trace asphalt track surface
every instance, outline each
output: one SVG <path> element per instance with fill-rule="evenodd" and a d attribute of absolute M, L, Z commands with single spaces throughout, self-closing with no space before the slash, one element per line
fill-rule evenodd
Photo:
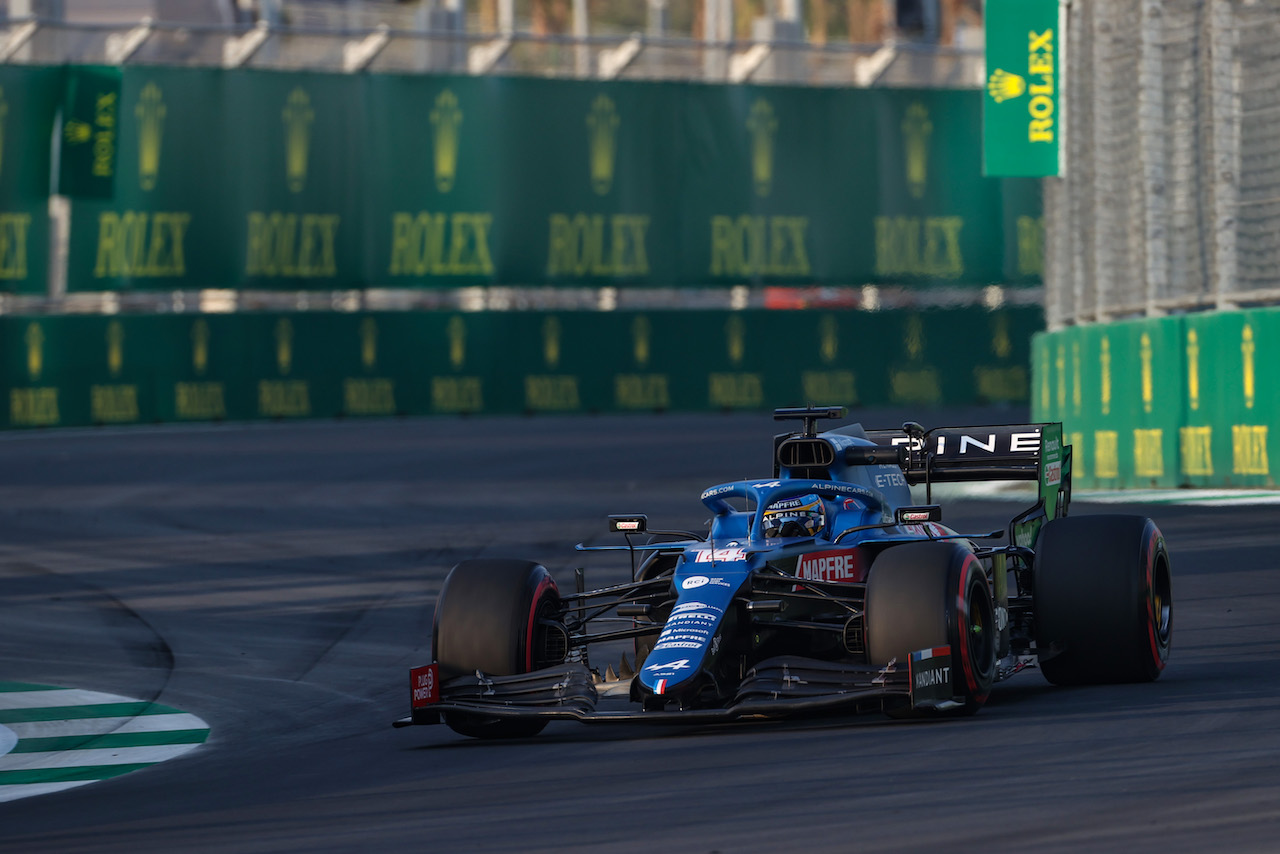
<path fill-rule="evenodd" d="M 1168 535 L 1175 571 L 1174 648 L 1170 667 L 1156 684 L 1056 690 L 1031 671 L 998 686 L 975 718 L 937 723 L 899 723 L 873 717 L 697 729 L 555 723 L 533 740 L 499 743 L 470 741 L 442 727 L 390 728 L 407 709 L 407 668 L 428 660 L 433 601 L 448 567 L 467 556 L 512 556 L 542 560 L 570 590 L 577 541 L 603 541 L 607 512 L 647 512 L 655 525 L 698 526 L 706 519 L 697 496 L 709 484 L 768 473 L 773 422 L 766 416 L 661 416 L 340 422 L 12 434 L 0 438 L 0 679 L 69 686 L 155 700 L 200 715 L 213 727 L 209 742 L 180 759 L 66 792 L 0 804 L 0 849 L 7 852 L 688 851 L 1272 851 L 1280 848 L 1280 532 L 1276 508 L 1074 506 L 1073 512 L 1137 512 L 1154 516 Z M 946 520 L 961 530 L 999 528 L 1017 508 L 1009 503 L 969 501 L 949 506 Z M 925 426 L 965 420 L 1017 420 L 1022 412 L 935 414 Z M 620 578 L 622 567 L 591 565 L 589 584 Z M 864 417 L 871 427 L 900 423 L 903 412 Z"/>

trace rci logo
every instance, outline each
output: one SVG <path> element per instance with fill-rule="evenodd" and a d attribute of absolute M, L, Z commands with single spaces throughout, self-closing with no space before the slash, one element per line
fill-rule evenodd
<path fill-rule="evenodd" d="M 586 121 L 588 129 L 590 177 L 593 189 L 598 195 L 606 195 L 611 189 L 615 168 L 617 144 L 617 132 L 620 122 L 615 105 L 610 98 L 602 94 L 594 100 Z"/>
<path fill-rule="evenodd" d="M 747 127 L 751 134 L 751 159 L 753 180 L 756 194 L 763 197 L 770 195 L 773 177 L 774 139 L 778 124 L 773 107 L 764 98 L 754 101 L 747 120 Z"/>
<path fill-rule="evenodd" d="M 142 89 L 134 112 L 139 124 L 139 180 L 141 188 L 145 191 L 151 191 L 156 185 L 160 160 L 164 124 L 167 108 L 163 101 L 161 88 L 153 82 L 149 82 Z"/>
<path fill-rule="evenodd" d="M 446 89 L 437 96 L 429 118 L 433 128 L 435 182 L 438 190 L 443 193 L 447 193 L 453 188 L 457 170 L 459 143 L 459 129 L 463 116 L 458 107 L 458 99 L 451 91 Z"/>
<path fill-rule="evenodd" d="M 905 147 L 906 177 L 909 192 L 913 198 L 923 198 L 927 187 L 928 141 L 932 131 L 932 127 L 927 108 L 918 102 L 912 104 L 907 108 L 902 124 L 902 130 Z"/>
<path fill-rule="evenodd" d="M 997 68 L 990 76 L 987 84 L 987 88 L 990 95 L 998 104 L 1008 100 L 1019 97 L 1026 92 L 1026 82 L 1024 78 L 1014 73 L 1007 72 L 1002 69 Z"/>
<path fill-rule="evenodd" d="M 314 111 L 311 106 L 309 97 L 304 89 L 300 87 L 295 89 L 288 95 L 282 114 L 285 130 L 286 179 L 289 190 L 296 193 L 304 190 L 308 169 L 310 127 L 314 119 Z"/>
<path fill-rule="evenodd" d="M 646 367 L 650 357 L 651 324 L 647 317 L 640 315 L 635 318 L 632 323 L 633 353 L 636 364 L 641 368 Z"/>

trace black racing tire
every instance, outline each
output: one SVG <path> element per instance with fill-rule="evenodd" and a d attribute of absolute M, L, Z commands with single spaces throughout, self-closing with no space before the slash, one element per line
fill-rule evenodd
<path fill-rule="evenodd" d="M 1153 520 L 1134 515 L 1064 517 L 1044 524 L 1035 544 L 1034 579 L 1035 639 L 1043 675 L 1054 685 L 1076 685 L 1150 682 L 1158 678 L 1167 663 L 1171 644 L 1173 609 L 1171 565 L 1164 538 Z"/>
<path fill-rule="evenodd" d="M 438 598 L 433 629 L 433 650 L 442 682 L 479 671 L 496 676 L 517 675 L 557 664 L 553 657 L 558 647 L 544 623 L 560 611 L 560 599 L 556 583 L 546 568 L 530 561 L 489 559 L 462 561 L 447 576 Z M 459 734 L 480 738 L 515 738 L 535 735 L 547 725 L 545 720 L 501 719 L 446 711 L 445 722 Z"/>
<path fill-rule="evenodd" d="M 991 591 L 982 565 L 970 550 L 955 542 L 921 542 L 889 547 L 875 559 L 868 574 L 864 623 L 868 658 L 871 663 L 883 666 L 895 659 L 899 668 L 905 669 L 911 652 L 945 646 L 951 647 L 953 696 L 962 704 L 955 709 L 925 714 L 973 714 L 985 703 L 995 678 L 998 634 Z M 893 716 L 906 717 L 917 714 L 909 709 L 887 709 Z"/>

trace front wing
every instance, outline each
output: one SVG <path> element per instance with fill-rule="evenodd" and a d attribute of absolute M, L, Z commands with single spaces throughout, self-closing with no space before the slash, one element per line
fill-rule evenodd
<path fill-rule="evenodd" d="M 893 662 L 884 667 L 836 663 L 790 656 L 767 659 L 748 671 L 732 701 L 724 707 L 681 710 L 643 711 L 634 707 L 602 708 L 602 698 L 586 665 L 568 664 L 520 675 L 498 677 L 480 673 L 456 678 L 440 686 L 438 699 L 415 707 L 410 716 L 393 722 L 395 726 L 440 723 L 445 712 L 492 718 L 574 720 L 586 723 L 637 722 L 682 724 L 719 723 L 753 719 L 778 719 L 828 713 L 881 710 L 889 703 L 916 708 L 945 708 L 955 705 L 949 696 L 940 696 L 935 687 L 942 681 L 932 674 L 949 673 L 949 649 L 941 648 L 922 659 L 916 654 L 901 665 Z"/>

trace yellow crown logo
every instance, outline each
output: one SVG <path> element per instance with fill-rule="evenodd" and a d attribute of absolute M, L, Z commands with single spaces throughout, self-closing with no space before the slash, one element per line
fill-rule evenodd
<path fill-rule="evenodd" d="M 987 88 L 990 95 L 997 103 L 1002 103 L 1007 100 L 1021 96 L 1026 92 L 1026 82 L 1024 78 L 1016 74 L 997 68 L 989 77 Z"/>
<path fill-rule="evenodd" d="M 913 361 L 918 361 L 923 357 L 925 346 L 923 324 L 919 315 L 911 315 L 907 321 L 904 344 L 909 358 Z"/>
<path fill-rule="evenodd" d="M 191 331 L 192 349 L 192 365 L 197 375 L 203 375 L 207 371 L 209 350 L 210 333 L 207 321 L 203 319 L 198 319 L 193 323 Z"/>
<path fill-rule="evenodd" d="M 633 345 L 633 353 L 636 364 L 641 367 L 645 367 L 649 361 L 650 355 L 651 325 L 648 319 L 644 316 L 637 316 L 632 323 Z"/>
<path fill-rule="evenodd" d="M 164 120 L 168 109 L 163 101 L 161 88 L 153 82 L 149 82 L 141 91 L 135 110 L 135 115 L 139 122 L 139 179 L 141 188 L 146 192 L 155 188 L 160 160 Z"/>
<path fill-rule="evenodd" d="M 434 162 L 436 188 L 443 193 L 449 192 L 454 184 L 457 166 L 459 143 L 458 129 L 462 119 L 462 114 L 458 107 L 457 97 L 450 91 L 446 89 L 437 96 L 434 107 L 429 117 L 434 129 Z"/>
<path fill-rule="evenodd" d="M 121 323 L 117 320 L 113 320 L 108 324 L 106 338 L 108 347 L 107 360 L 109 371 L 112 377 L 118 377 L 123 367 L 123 346 L 125 334 Z"/>
<path fill-rule="evenodd" d="M 767 196 L 771 192 L 774 149 L 774 138 L 778 125 L 774 110 L 769 102 L 759 98 L 752 106 L 746 123 L 752 137 L 751 150 L 752 171 L 756 194 L 760 196 Z"/>
<path fill-rule="evenodd" d="M 289 318 L 280 318 L 275 326 L 276 354 L 278 370 L 281 375 L 287 375 L 291 372 L 292 357 L 293 328 Z"/>
<path fill-rule="evenodd" d="M 43 344 L 45 339 L 43 331 L 39 324 L 34 322 L 28 324 L 25 334 L 25 342 L 27 349 L 27 368 L 30 380 L 35 381 L 39 380 L 43 370 Z"/>
<path fill-rule="evenodd" d="M 995 314 L 992 320 L 992 350 L 998 359 L 1006 359 L 1010 356 L 1012 349 L 1012 344 L 1009 332 L 1009 323 L 1007 314 Z"/>
<path fill-rule="evenodd" d="M 361 358 L 363 367 L 367 370 L 371 370 L 376 366 L 377 358 L 377 339 L 378 335 L 376 321 L 371 317 L 365 317 L 360 326 L 361 348 Z"/>
<path fill-rule="evenodd" d="M 466 327 L 464 319 L 456 315 L 448 322 L 447 333 L 449 340 L 449 356 L 451 365 L 455 368 L 460 368 L 465 364 L 466 346 Z"/>
<path fill-rule="evenodd" d="M 1144 412 L 1148 413 L 1152 412 L 1153 400 L 1153 350 L 1150 335 L 1144 332 L 1140 338 L 1141 386 L 1141 396 L 1143 404 Z"/>
<path fill-rule="evenodd" d="M 1109 414 L 1112 397 L 1112 390 L 1111 373 L 1112 359 L 1109 338 L 1103 335 L 1100 345 L 1099 359 L 1101 379 L 1101 405 L 1103 414 Z"/>
<path fill-rule="evenodd" d="M 906 177 L 910 194 L 915 198 L 923 197 L 927 185 L 928 141 L 932 131 L 932 127 L 927 108 L 918 102 L 912 104 L 907 108 L 902 124 L 902 128 L 906 153 Z"/>
<path fill-rule="evenodd" d="M 838 328 L 836 319 L 833 315 L 827 314 L 820 319 L 820 354 L 823 362 L 829 364 L 834 362 L 838 354 Z"/>
<path fill-rule="evenodd" d="M 83 144 L 90 140 L 92 132 L 92 128 L 88 123 L 76 120 L 70 120 L 65 123 L 64 130 L 64 138 L 70 144 Z"/>
<path fill-rule="evenodd" d="M 606 195 L 611 189 L 615 166 L 617 143 L 617 132 L 620 122 L 615 105 L 611 99 L 602 94 L 595 99 L 586 120 L 588 129 L 589 149 L 589 167 L 592 186 L 597 195 Z"/>
<path fill-rule="evenodd" d="M 1255 361 L 1256 345 L 1251 325 L 1246 323 L 1243 328 L 1241 348 L 1243 361 L 1242 380 L 1246 408 L 1252 409 L 1255 401 Z"/>
<path fill-rule="evenodd" d="M 285 127 L 286 163 L 286 176 L 289 190 L 296 193 L 303 190 L 306 180 L 309 151 L 309 130 L 314 118 L 314 112 L 310 105 L 310 99 L 305 91 L 300 87 L 294 89 L 288 96 L 282 114 Z"/>
<path fill-rule="evenodd" d="M 561 325 L 556 317 L 550 316 L 543 323 L 543 354 L 546 365 L 551 369 L 557 367 L 561 353 Z"/>
<path fill-rule="evenodd" d="M 735 314 L 728 319 L 726 326 L 726 339 L 728 356 L 734 365 L 740 364 L 745 354 L 745 332 L 743 320 L 739 315 Z"/>

